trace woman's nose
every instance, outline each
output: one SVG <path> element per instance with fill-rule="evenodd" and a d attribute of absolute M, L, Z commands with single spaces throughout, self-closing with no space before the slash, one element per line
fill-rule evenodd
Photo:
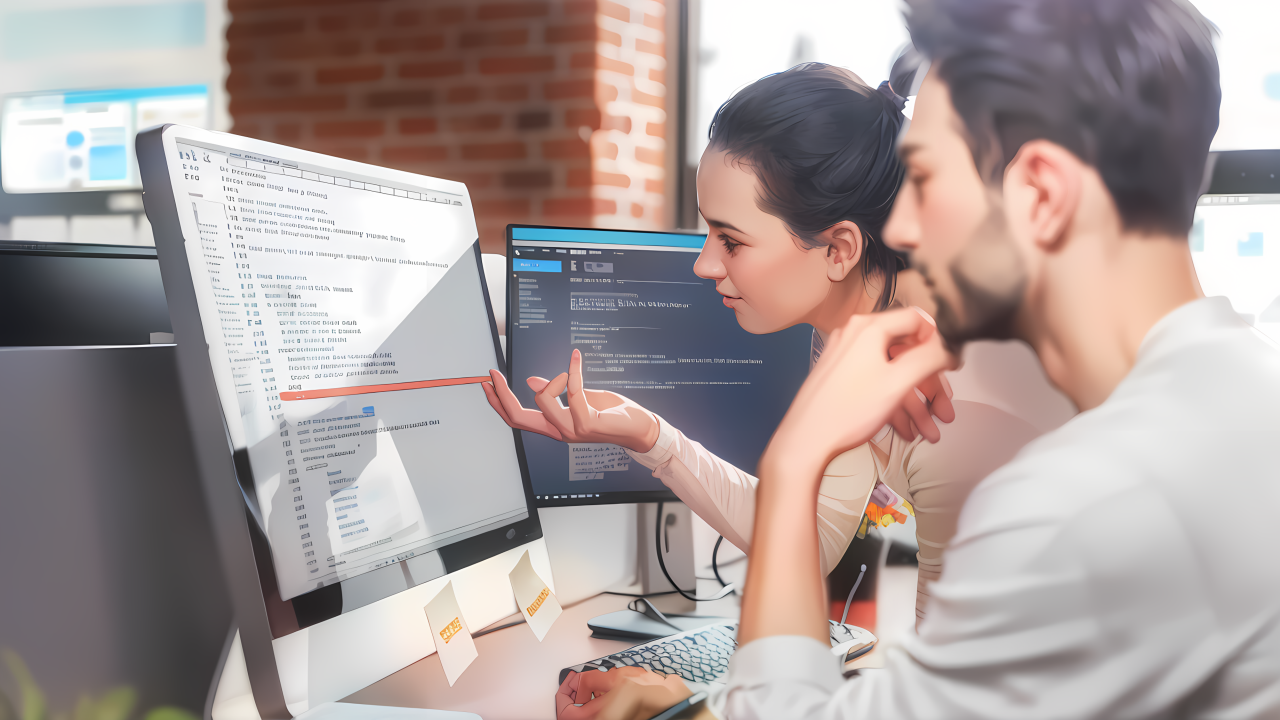
<path fill-rule="evenodd" d="M 694 265 L 694 274 L 705 279 L 720 280 L 727 276 L 722 258 L 723 248 L 714 240 L 709 235 Z"/>

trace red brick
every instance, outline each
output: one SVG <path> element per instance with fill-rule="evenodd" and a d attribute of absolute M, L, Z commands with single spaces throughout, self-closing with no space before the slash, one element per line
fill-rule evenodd
<path fill-rule="evenodd" d="M 636 51 L 648 53 L 660 56 L 665 58 L 665 46 L 659 43 L 655 43 L 641 39 L 636 39 Z"/>
<path fill-rule="evenodd" d="M 387 37 L 378 39 L 375 46 L 378 53 L 389 54 L 407 52 L 430 52 L 442 49 L 445 45 L 445 39 L 443 35 L 436 34 L 432 35 L 393 37 Z"/>
<path fill-rule="evenodd" d="M 248 38 L 277 37 L 282 35 L 301 34 L 305 28 L 305 19 L 301 17 L 284 18 L 255 22 L 234 22 L 229 25 L 226 38 L 230 41 Z"/>
<path fill-rule="evenodd" d="M 659 138 L 665 138 L 665 125 L 660 123 L 647 123 L 646 128 L 646 133 L 651 136 Z"/>
<path fill-rule="evenodd" d="M 461 75 L 464 69 L 464 63 L 460 60 L 449 60 L 445 61 L 404 64 L 399 67 L 399 76 L 403 78 L 431 78 Z"/>
<path fill-rule="evenodd" d="M 537 129 L 549 127 L 551 123 L 551 117 L 549 112 L 543 111 L 530 111 L 517 114 L 516 127 L 521 130 L 532 129 Z"/>
<path fill-rule="evenodd" d="M 271 47 L 271 54 L 273 58 L 291 60 L 306 59 L 320 57 L 344 57 L 358 54 L 361 49 L 361 43 L 357 40 L 341 40 L 320 42 L 303 40 L 274 42 Z"/>
<path fill-rule="evenodd" d="M 345 146 L 341 147 L 322 147 L 317 149 L 326 154 L 347 159 L 359 161 L 365 161 L 369 159 L 369 153 L 367 148 L 355 146 Z"/>
<path fill-rule="evenodd" d="M 603 117 L 602 128 L 608 130 L 618 130 L 625 134 L 629 134 L 632 126 L 632 122 L 630 117 L 622 116 L 610 116 Z"/>
<path fill-rule="evenodd" d="M 528 215 L 530 209 L 529 200 L 525 198 L 510 198 L 506 199 L 480 199 L 472 201 L 476 214 L 495 215 L 519 215 L 524 216 Z"/>
<path fill-rule="evenodd" d="M 316 79 L 318 84 L 335 84 L 373 81 L 383 77 L 384 69 L 381 65 L 366 65 L 362 66 L 331 68 L 324 68 L 317 71 Z"/>
<path fill-rule="evenodd" d="M 448 156 L 448 147 L 439 145 L 430 146 L 395 146 L 383 148 L 381 155 L 382 159 L 391 162 L 409 163 L 430 162 L 445 160 Z"/>
<path fill-rule="evenodd" d="M 521 159 L 527 157 L 527 150 L 525 144 L 521 142 L 507 142 L 503 143 L 475 144 L 467 144 L 462 146 L 462 157 L 466 160 L 494 160 Z"/>
<path fill-rule="evenodd" d="M 460 86 L 449 89 L 446 96 L 446 102 L 453 104 L 463 104 L 472 103 L 478 101 L 480 97 L 480 89 L 475 86 Z"/>
<path fill-rule="evenodd" d="M 614 160 L 617 159 L 618 153 L 618 147 L 616 144 L 607 142 L 601 142 L 596 144 L 596 156 L 602 158 Z"/>
<path fill-rule="evenodd" d="M 419 118 L 402 118 L 399 122 L 399 129 L 402 134 L 424 134 L 437 132 L 438 128 L 438 123 L 436 118 L 432 117 L 421 117 Z"/>
<path fill-rule="evenodd" d="M 542 142 L 542 157 L 549 159 L 589 159 L 591 155 L 589 145 L 578 138 L 561 140 L 551 140 Z"/>
<path fill-rule="evenodd" d="M 413 26 L 419 24 L 422 19 L 422 14 L 416 10 L 401 10 L 392 14 L 390 18 L 390 26 L 395 28 Z"/>
<path fill-rule="evenodd" d="M 599 186 L 608 186 L 624 188 L 629 188 L 631 184 L 631 178 L 623 174 L 594 171 L 591 174 L 591 184 Z"/>
<path fill-rule="evenodd" d="M 495 178 L 494 173 L 472 173 L 456 172 L 450 174 L 450 178 L 463 183 L 471 190 L 482 189 L 493 186 Z"/>
<path fill-rule="evenodd" d="M 233 94 L 240 91 L 250 90 L 254 87 L 254 83 L 255 78 L 253 74 L 244 72 L 238 72 L 233 70 L 228 76 L 225 82 L 225 88 Z"/>
<path fill-rule="evenodd" d="M 366 103 L 369 108 L 421 107 L 435 104 L 435 92 L 429 88 L 420 90 L 394 90 L 371 92 L 366 97 Z"/>
<path fill-rule="evenodd" d="M 597 13 L 629 23 L 631 19 L 630 8 L 610 0 L 598 0 Z"/>
<path fill-rule="evenodd" d="M 459 45 L 463 48 L 470 48 L 492 46 L 517 46 L 527 44 L 529 36 L 528 30 L 524 28 L 516 28 L 493 31 L 474 31 L 462 33 L 459 39 Z"/>
<path fill-rule="evenodd" d="M 546 28 L 544 37 L 547 43 L 588 42 L 597 41 L 597 27 L 593 24 L 581 24 L 583 25 L 555 26 Z"/>
<path fill-rule="evenodd" d="M 566 187 L 573 188 L 584 188 L 593 186 L 593 172 L 591 168 L 587 167 L 581 168 L 569 168 L 566 179 Z"/>
<path fill-rule="evenodd" d="M 590 128 L 596 130 L 601 128 L 601 114 L 598 108 L 585 108 L 581 109 L 570 109 L 566 111 L 565 118 L 565 126 L 573 128 L 585 126 Z"/>
<path fill-rule="evenodd" d="M 237 64 L 248 63 L 254 60 L 256 54 L 254 48 L 240 46 L 238 47 L 229 47 L 226 54 L 226 61 L 234 68 Z"/>
<path fill-rule="evenodd" d="M 526 189 L 549 187 L 554 183 L 551 170 L 544 170 L 518 171 L 506 172 L 502 174 L 502 185 L 507 188 Z"/>
<path fill-rule="evenodd" d="M 347 16 L 323 16 L 318 19 L 318 26 L 321 31 L 326 32 L 341 32 L 347 30 L 351 24 L 351 18 Z"/>
<path fill-rule="evenodd" d="M 597 0 L 567 0 L 563 5 L 563 9 L 566 15 L 586 14 L 595 15 L 597 11 L 598 5 Z"/>
<path fill-rule="evenodd" d="M 664 192 L 664 182 L 660 179 L 645 179 L 645 192 L 663 194 Z"/>
<path fill-rule="evenodd" d="M 284 142 L 292 143 L 297 141 L 301 136 L 302 127 L 300 123 L 294 122 L 290 123 L 280 123 L 275 126 L 275 134 L 276 138 Z"/>
<path fill-rule="evenodd" d="M 466 11 L 464 6 L 452 6 L 438 9 L 435 14 L 435 19 L 438 24 L 452 24 L 462 22 L 466 16 Z"/>
<path fill-rule="evenodd" d="M 555 58 L 551 56 L 526 56 L 518 57 L 482 58 L 479 63 L 480 73 L 487 75 L 544 72 L 553 70 L 555 66 Z"/>
<path fill-rule="evenodd" d="M 595 93 L 595 83 L 593 79 L 584 79 L 553 82 L 545 83 L 544 88 L 544 94 L 547 99 L 551 100 L 573 98 L 593 98 Z"/>
<path fill-rule="evenodd" d="M 231 132 L 238 135 L 262 139 L 262 130 L 261 126 L 255 123 L 247 123 L 236 121 L 231 129 Z"/>
<path fill-rule="evenodd" d="M 527 85 L 519 84 L 513 84 L 500 86 L 495 89 L 495 97 L 501 101 L 523 101 L 528 99 L 529 95 L 529 89 Z"/>
<path fill-rule="evenodd" d="M 597 41 L 604 42 L 620 47 L 622 43 L 622 38 L 620 34 L 602 29 L 599 29 L 597 36 Z"/>
<path fill-rule="evenodd" d="M 282 71 L 280 72 L 268 73 L 265 77 L 266 84 L 269 86 L 279 88 L 291 87 L 297 85 L 300 80 L 300 73 L 293 71 Z"/>
<path fill-rule="evenodd" d="M 631 98 L 633 102 L 658 108 L 664 108 L 664 100 L 661 96 L 651 95 L 633 88 L 631 92 Z"/>
<path fill-rule="evenodd" d="M 598 103 L 605 103 L 617 100 L 619 94 L 618 89 L 615 85 L 607 83 L 601 83 L 596 87 L 595 98 Z"/>
<path fill-rule="evenodd" d="M 502 124 L 502 115 L 492 113 L 472 116 L 462 116 L 450 118 L 449 126 L 452 131 L 457 132 L 491 131 L 499 129 Z"/>
<path fill-rule="evenodd" d="M 608 215 L 616 214 L 616 203 L 611 200 L 592 198 L 564 198 L 560 199 L 548 199 L 543 201 L 543 215 L 550 216 L 575 215 L 579 216 Z"/>
<path fill-rule="evenodd" d="M 665 25 L 664 20 L 661 16 L 645 13 L 643 20 L 643 24 L 647 27 L 660 30 L 665 30 Z"/>
<path fill-rule="evenodd" d="M 635 69 L 633 65 L 602 56 L 596 53 L 576 53 L 571 56 L 570 67 L 577 69 L 592 69 L 596 68 L 619 73 L 629 76 L 634 76 Z"/>
<path fill-rule="evenodd" d="M 267 97 L 246 98 L 232 95 L 229 105 L 230 112 L 233 116 L 254 113 L 299 112 L 310 112 L 340 110 L 346 107 L 346 98 L 341 95 L 309 95 L 305 96 Z"/>
<path fill-rule="evenodd" d="M 530 2 L 519 2 L 487 3 L 480 6 L 477 15 L 478 19 L 483 20 L 521 19 L 545 16 L 549 14 L 549 3 L 536 1 Z"/>
<path fill-rule="evenodd" d="M 317 122 L 314 127 L 314 133 L 317 138 L 377 137 L 384 133 L 384 125 L 382 120 L 358 120 L 354 121 L 337 121 Z"/>
<path fill-rule="evenodd" d="M 637 147 L 635 150 L 635 156 L 637 161 L 642 163 L 664 167 L 665 163 L 664 152 L 642 147 Z"/>
<path fill-rule="evenodd" d="M 666 80 L 666 76 L 665 71 L 654 69 L 650 69 L 648 74 L 651 81 L 665 84 Z"/>
<path fill-rule="evenodd" d="M 637 203 L 631 203 L 631 213 L 632 217 L 637 218 L 641 218 L 644 214 L 644 207 Z"/>

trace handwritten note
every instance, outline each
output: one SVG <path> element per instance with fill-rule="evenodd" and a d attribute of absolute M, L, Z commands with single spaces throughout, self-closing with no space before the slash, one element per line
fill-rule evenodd
<path fill-rule="evenodd" d="M 450 686 L 453 686 L 456 680 L 469 665 L 479 656 L 471 634 L 463 617 L 450 580 L 444 587 L 424 608 L 433 637 L 436 649 Z"/>
<path fill-rule="evenodd" d="M 629 470 L 631 459 L 624 449 L 616 445 L 608 444 L 590 444 L 570 443 L 570 481 L 604 479 L 604 472 Z"/>
<path fill-rule="evenodd" d="M 539 641 L 543 639 L 553 623 L 562 614 L 562 607 L 548 586 L 533 568 L 527 549 L 509 575 L 510 581 L 521 613 Z"/>

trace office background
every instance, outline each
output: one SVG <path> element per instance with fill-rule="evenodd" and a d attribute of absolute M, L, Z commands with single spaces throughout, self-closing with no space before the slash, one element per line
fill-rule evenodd
<path fill-rule="evenodd" d="M 204 86 L 206 126 L 370 163 L 465 181 L 473 194 L 484 251 L 502 253 L 505 224 L 528 223 L 645 229 L 698 226 L 692 178 L 712 113 L 734 90 L 763 75 L 811 59 L 850 67 L 872 85 L 883 79 L 906 34 L 892 0 L 226 0 L 0 0 L 0 96 L 66 91 Z M 0 520 L 0 648 L 12 648 L 26 661 L 55 712 L 68 713 L 80 697 L 123 684 L 138 688 L 140 708 L 170 703 L 199 713 L 230 619 L 195 478 L 176 475 L 158 491 L 137 478 L 192 464 L 175 397 L 148 398 L 150 413 L 90 427 L 90 418 L 111 417 L 110 395 L 102 407 L 86 408 L 71 391 L 51 397 L 35 379 L 67 378 L 63 390 L 109 382 L 90 358 L 58 366 L 7 355 L 2 370 L 29 383 L 5 382 L 0 456 L 13 459 L 23 447 L 50 446 L 45 463 L 5 462 Z M 1280 48 L 1269 35 L 1280 23 L 1280 6 L 1268 0 L 1195 0 L 1220 29 L 1224 100 L 1216 149 L 1280 148 Z M 137 189 L 107 192 L 0 193 L 0 241 L 153 244 Z M 153 436 L 150 455 L 119 454 L 127 434 Z M 171 365 L 129 369 L 150 374 L 156 387 L 174 388 Z M 18 698 L 15 676 L 0 662 L 0 692 Z M 620 528 L 618 544 L 634 543 L 634 526 Z M 50 432 L 66 440 L 49 445 Z"/>

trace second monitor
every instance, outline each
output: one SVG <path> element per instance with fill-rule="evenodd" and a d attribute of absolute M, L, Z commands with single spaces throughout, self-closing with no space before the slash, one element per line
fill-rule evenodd
<path fill-rule="evenodd" d="M 583 354 L 585 388 L 621 393 L 658 415 L 720 457 L 753 474 L 759 457 L 808 372 L 811 329 L 804 325 L 767 335 L 752 335 L 740 327 L 711 280 L 699 278 L 692 269 L 707 236 L 699 234 L 518 226 L 510 226 L 507 235 L 508 279 L 507 348 L 509 385 L 525 407 L 536 407 L 525 379 L 531 376 L 552 377 L 566 370 L 573 348 Z M 567 444 L 525 431 L 524 442 L 536 503 L 541 506 L 675 500 L 674 494 L 616 445 Z"/>

